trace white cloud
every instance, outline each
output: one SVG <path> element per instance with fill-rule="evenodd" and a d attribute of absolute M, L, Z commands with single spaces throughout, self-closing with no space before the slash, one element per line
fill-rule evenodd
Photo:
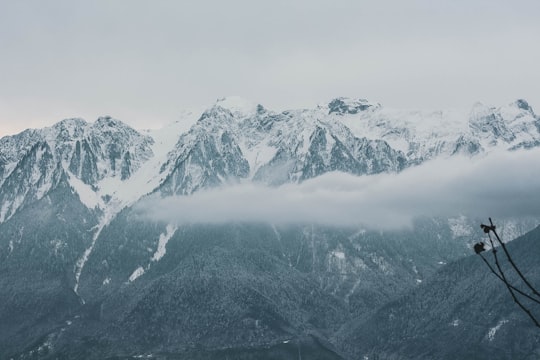
<path fill-rule="evenodd" d="M 316 223 L 328 225 L 362 225 L 377 228 L 397 228 L 410 225 L 411 220 L 418 216 L 453 216 L 461 214 L 483 218 L 492 217 L 504 218 L 522 216 L 540 217 L 540 149 L 526 151 L 493 153 L 488 156 L 472 158 L 458 157 L 431 161 L 397 174 L 387 174 L 359 177 L 341 173 L 330 173 L 300 184 L 290 184 L 275 188 L 266 187 L 250 183 L 201 191 L 189 196 L 147 199 L 138 205 L 138 212 L 154 220 L 181 223 L 271 222 L 276 223 Z"/>

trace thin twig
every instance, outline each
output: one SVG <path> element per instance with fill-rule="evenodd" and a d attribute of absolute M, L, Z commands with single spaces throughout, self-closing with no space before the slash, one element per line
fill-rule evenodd
<path fill-rule="evenodd" d="M 510 263 L 514 269 L 523 281 L 536 296 L 540 297 L 540 292 L 537 291 L 529 282 L 521 272 L 514 262 L 509 253 L 504 242 L 501 240 L 496 231 L 491 218 L 489 218 L 489 219 L 491 226 L 491 230 L 495 235 L 498 241 L 501 245 Z"/>
<path fill-rule="evenodd" d="M 538 328 L 540 328 L 540 324 L 532 314 L 518 299 L 514 293 L 511 286 L 507 280 L 505 275 L 499 263 L 497 255 L 497 251 L 494 247 L 493 241 L 489 232 L 488 233 L 489 239 L 492 246 L 492 252 L 494 256 L 495 263 L 503 282 L 506 286 L 512 297 L 514 301 L 531 319 Z"/>
<path fill-rule="evenodd" d="M 531 300 L 539 304 L 540 304 L 540 300 L 537 299 L 533 297 L 519 289 L 510 284 L 509 285 L 513 290 Z M 484 258 L 482 254 L 478 254 L 486 264 L 494 275 L 502 281 L 504 281 L 502 277 L 496 272 L 488 261 Z"/>

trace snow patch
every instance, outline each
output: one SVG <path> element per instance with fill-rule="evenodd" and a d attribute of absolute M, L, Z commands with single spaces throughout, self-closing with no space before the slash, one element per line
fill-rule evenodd
<path fill-rule="evenodd" d="M 497 325 L 489 330 L 487 336 L 487 337 L 490 342 L 494 340 L 497 332 L 502 326 L 508 322 L 508 320 L 500 320 Z"/>
<path fill-rule="evenodd" d="M 156 189 L 164 179 L 163 174 L 160 173 L 160 169 L 167 160 L 167 154 L 174 146 L 180 135 L 179 131 L 185 126 L 183 122 L 177 122 L 162 129 L 149 132 L 154 140 L 151 149 L 154 156 L 144 162 L 128 179 L 122 180 L 117 177 L 111 177 L 105 178 L 98 183 L 99 193 L 100 197 L 108 195 L 112 198 L 111 202 L 121 209 L 134 203 L 142 197 Z"/>
<path fill-rule="evenodd" d="M 145 266 L 147 267 L 140 266 L 131 274 L 128 280 L 129 283 L 133 282 L 151 268 L 152 263 L 161 260 L 166 253 L 166 246 L 168 242 L 177 231 L 178 227 L 168 224 L 165 233 L 160 234 L 158 242 L 158 247 L 150 260 L 150 263 Z M 105 282 L 109 283 L 111 278 L 106 278 L 103 284 L 105 285 Z"/>
<path fill-rule="evenodd" d="M 6 221 L 6 215 L 8 211 L 10 203 L 6 201 L 2 206 L 2 207 L 0 210 L 0 223 L 4 222 L 5 219 Z"/>
<path fill-rule="evenodd" d="M 158 247 L 156 251 L 153 255 L 151 259 L 151 261 L 159 261 L 166 253 L 166 246 L 168 242 L 172 237 L 178 228 L 169 224 L 166 228 L 166 232 L 160 235 L 158 243 Z"/>
<path fill-rule="evenodd" d="M 140 355 L 135 355 L 134 358 L 139 359 L 151 359 L 155 356 L 152 354 L 142 355 L 142 354 Z"/>
<path fill-rule="evenodd" d="M 244 142 L 239 145 L 242 153 L 244 157 L 248 162 L 250 170 L 249 179 L 253 178 L 259 168 L 264 165 L 270 162 L 275 156 L 278 150 L 279 149 L 266 143 L 262 142 L 251 148 L 250 149 L 249 145 Z"/>
<path fill-rule="evenodd" d="M 131 282 L 135 281 L 138 277 L 142 276 L 145 272 L 145 269 L 141 266 L 140 266 L 130 275 L 129 280 L 129 282 Z"/>
<path fill-rule="evenodd" d="M 7 201 L 2 205 L 2 209 L 0 211 L 0 223 L 4 222 L 10 219 L 15 213 L 20 206 L 21 206 L 25 199 L 26 194 L 15 197 L 12 201 Z"/>
<path fill-rule="evenodd" d="M 80 201 L 89 209 L 104 208 L 105 204 L 98 194 L 92 190 L 91 186 L 86 184 L 82 181 L 74 176 L 68 175 L 68 181 L 70 185 L 73 189 L 79 196 Z"/>

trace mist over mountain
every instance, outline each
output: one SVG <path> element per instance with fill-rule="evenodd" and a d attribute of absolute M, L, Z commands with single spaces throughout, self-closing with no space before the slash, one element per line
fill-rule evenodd
<path fill-rule="evenodd" d="M 190 196 L 148 197 L 137 204 L 135 208 L 144 216 L 154 220 L 176 223 L 270 222 L 276 224 L 313 223 L 341 226 L 364 226 L 371 229 L 382 229 L 397 230 L 411 226 L 415 218 L 426 216 L 451 217 L 459 214 L 473 217 L 478 214 L 488 213 L 499 218 L 526 217 L 540 217 L 540 167 L 532 166 L 540 156 L 540 148 L 524 152 L 498 152 L 477 158 L 458 156 L 447 159 L 432 160 L 390 176 L 386 173 L 363 177 L 337 172 L 327 173 L 303 182 L 272 187 L 249 183 L 233 184 L 197 192 Z M 519 178 L 519 187 L 515 186 Z"/>
<path fill-rule="evenodd" d="M 435 291 L 436 278 L 448 277 L 450 264 L 467 256 L 482 234 L 478 224 L 488 216 L 495 216 L 503 238 L 510 240 L 529 232 L 540 223 L 540 119 L 524 99 L 500 108 L 476 104 L 470 112 L 392 110 L 364 99 L 337 98 L 316 108 L 276 112 L 242 98 L 222 98 L 200 114 L 188 113 L 179 121 L 159 130 L 138 131 L 107 115 L 91 123 L 79 118 L 66 119 L 49 128 L 33 129 L 0 139 L 0 303 L 0 357 L 20 359 L 41 358 L 234 358 L 251 359 L 272 358 L 353 359 L 360 355 L 399 359 L 418 354 L 405 346 L 412 342 L 381 320 L 381 312 L 410 305 L 405 299 L 423 291 Z M 506 351 L 499 357 L 488 341 L 475 351 L 477 358 L 506 358 L 519 352 Z M 458 289 L 464 298 L 483 296 L 481 287 Z M 539 348 L 532 332 L 524 346 L 532 353 Z M 428 314 L 416 325 L 447 320 Z M 402 329 L 413 323 L 413 314 L 398 321 Z M 517 313 L 510 324 L 519 332 L 523 328 Z M 429 353 L 451 355 L 453 350 L 432 348 Z M 380 336 L 388 337 L 388 343 L 379 342 Z M 466 338 L 467 330 L 455 336 Z"/>

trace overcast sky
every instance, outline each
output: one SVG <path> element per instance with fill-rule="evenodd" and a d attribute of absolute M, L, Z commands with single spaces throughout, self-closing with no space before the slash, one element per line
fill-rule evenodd
<path fill-rule="evenodd" d="M 524 97 L 536 110 L 540 104 L 540 0 L 462 0 L 444 1 L 422 0 L 279 0 L 265 1 L 243 0 L 152 1 L 130 0 L 26 0 L 22 1 L 0 1 L 0 136 L 16 133 L 26 128 L 47 126 L 67 117 L 81 117 L 93 122 L 99 115 L 110 115 L 138 128 L 154 128 L 177 119 L 182 110 L 210 105 L 219 97 L 236 94 L 274 109 L 310 107 L 338 96 L 363 97 L 392 108 L 467 108 L 477 101 L 500 106 Z"/>

